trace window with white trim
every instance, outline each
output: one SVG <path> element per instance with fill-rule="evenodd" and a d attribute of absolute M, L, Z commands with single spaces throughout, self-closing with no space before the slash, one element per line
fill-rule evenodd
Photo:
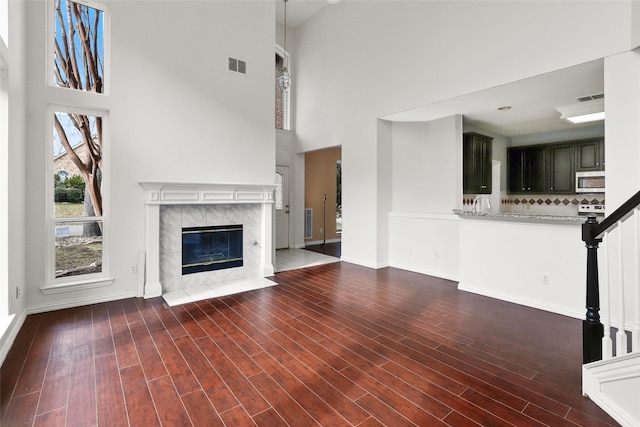
<path fill-rule="evenodd" d="M 100 276 L 104 266 L 104 220 L 103 171 L 104 167 L 103 156 L 105 141 L 103 130 L 106 115 L 101 112 L 77 111 L 67 110 L 51 107 L 52 135 L 52 175 L 53 187 L 50 200 L 54 246 L 52 265 L 54 272 L 52 279 L 59 279 L 85 275 Z M 65 169 L 66 174 L 60 173 Z"/>
<path fill-rule="evenodd" d="M 108 232 L 107 210 L 108 206 L 108 112 L 98 108 L 96 93 L 106 96 L 108 44 L 108 8 L 104 5 L 84 0 L 54 0 L 49 6 L 49 17 L 53 31 L 49 43 L 49 83 L 57 89 L 50 92 L 47 122 L 49 130 L 47 181 L 48 242 L 47 277 L 44 293 L 110 284 L 107 256 Z"/>
<path fill-rule="evenodd" d="M 285 61 L 287 59 L 288 55 L 283 49 L 276 45 L 275 62 L 275 125 L 276 129 L 285 130 L 290 130 L 289 110 L 290 96 L 290 90 L 287 91 L 283 90 L 280 84 L 280 78 Z"/>
<path fill-rule="evenodd" d="M 49 74 L 50 82 L 53 86 L 67 88 L 85 92 L 106 93 L 108 77 L 105 73 L 108 56 L 108 37 L 106 37 L 109 19 L 107 6 L 102 4 L 85 0 L 54 0 L 50 9 L 50 17 L 53 21 L 54 34 L 49 50 L 52 68 Z"/>

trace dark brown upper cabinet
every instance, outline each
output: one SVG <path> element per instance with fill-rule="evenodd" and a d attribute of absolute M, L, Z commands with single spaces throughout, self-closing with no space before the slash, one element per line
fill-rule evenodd
<path fill-rule="evenodd" d="M 463 133 L 463 194 L 490 194 L 492 189 L 492 142 L 493 138 L 474 132 Z"/>
<path fill-rule="evenodd" d="M 600 171 L 605 170 L 604 151 L 604 140 L 600 139 L 594 139 L 592 140 L 585 140 L 576 142 L 576 171 Z"/>
<path fill-rule="evenodd" d="M 604 138 L 593 139 L 507 148 L 508 193 L 513 194 L 533 193 L 544 194 L 575 194 L 575 176 L 577 171 L 595 171 L 604 170 Z"/>
<path fill-rule="evenodd" d="M 547 171 L 546 167 L 547 157 L 547 152 L 544 146 L 531 146 L 527 147 L 518 147 L 508 148 L 507 162 L 508 176 L 508 193 L 542 193 L 546 192 L 546 181 Z"/>
<path fill-rule="evenodd" d="M 549 174 L 548 178 L 549 192 L 553 194 L 571 194 L 575 193 L 575 145 L 571 143 L 566 144 L 555 144 L 548 147 L 548 170 Z"/>

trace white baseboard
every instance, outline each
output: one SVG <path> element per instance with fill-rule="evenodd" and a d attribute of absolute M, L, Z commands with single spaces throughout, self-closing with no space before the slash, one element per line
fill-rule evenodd
<path fill-rule="evenodd" d="M 27 314 L 33 314 L 64 309 L 112 301 L 129 298 L 133 298 L 137 297 L 137 289 L 133 291 L 122 292 L 114 294 L 96 296 L 74 299 L 76 300 L 67 300 L 60 302 L 44 304 L 33 306 L 29 306 L 27 309 Z"/>
<path fill-rule="evenodd" d="M 341 256 L 340 261 L 345 262 L 362 266 L 368 268 L 375 269 L 379 269 L 389 267 L 389 264 L 385 262 L 381 263 L 377 263 L 375 264 L 363 261 L 358 259 Z"/>
<path fill-rule="evenodd" d="M 459 282 L 458 289 L 464 291 L 473 293 L 525 306 L 542 310 L 579 319 L 584 319 L 585 311 L 578 311 L 540 301 L 524 298 L 510 294 L 489 290 L 471 285 L 466 283 Z"/>
<path fill-rule="evenodd" d="M 618 422 L 624 426 L 640 426 L 640 411 L 637 406 L 637 400 L 625 398 L 622 396 L 637 396 L 638 385 L 640 381 L 640 353 L 636 352 L 613 358 L 594 362 L 584 365 L 582 370 L 583 384 L 583 395 L 587 396 Z"/>
<path fill-rule="evenodd" d="M 0 334 L 0 367 L 6 358 L 6 357 L 14 342 L 16 337 L 22 326 L 26 318 L 27 313 L 24 311 L 16 315 L 7 316 L 7 320 L 6 324 L 3 324 L 3 329 Z"/>
<path fill-rule="evenodd" d="M 404 270 L 426 275 L 444 279 L 453 281 L 458 282 L 458 276 L 450 273 L 436 270 L 417 268 L 399 263 L 393 263 L 394 262 L 390 263 L 391 268 L 392 267 Z"/>
<path fill-rule="evenodd" d="M 325 243 L 337 243 L 341 242 L 341 239 L 329 239 L 324 242 L 323 240 L 313 241 L 305 241 L 305 242 L 303 247 L 313 245 L 319 245 Z"/>

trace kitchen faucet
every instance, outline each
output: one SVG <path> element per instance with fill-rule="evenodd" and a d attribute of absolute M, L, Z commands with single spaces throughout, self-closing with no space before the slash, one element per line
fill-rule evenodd
<path fill-rule="evenodd" d="M 480 195 L 475 197 L 473 207 L 473 212 L 478 213 L 483 213 L 487 212 L 491 210 L 491 205 L 490 203 L 489 196 L 485 195 Z M 485 200 L 486 202 L 486 212 L 485 209 Z"/>

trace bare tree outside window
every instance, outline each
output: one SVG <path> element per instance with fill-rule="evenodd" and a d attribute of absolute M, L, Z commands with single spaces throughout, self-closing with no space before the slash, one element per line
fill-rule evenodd
<path fill-rule="evenodd" d="M 67 0 L 55 0 L 54 82 L 56 86 L 88 92 L 103 93 L 104 54 L 103 31 L 103 11 Z M 63 147 L 85 182 L 85 200 L 83 216 L 102 216 L 103 210 L 101 188 L 102 166 L 102 118 L 83 114 L 65 113 L 55 113 L 54 118 L 54 128 L 57 136 L 54 150 Z M 82 158 L 74 149 L 84 143 L 84 150 L 87 154 Z M 94 234 L 100 230 L 92 230 Z"/>
<path fill-rule="evenodd" d="M 53 113 L 53 142 L 55 225 L 55 278 L 61 278 L 102 272 L 104 212 L 102 188 L 103 172 L 103 118 L 102 113 L 83 108 L 61 108 Z M 94 3 L 93 7 L 67 0 L 53 0 L 54 19 L 52 84 L 57 87 L 76 91 L 76 98 L 83 97 L 82 93 L 104 94 L 104 27 L 105 13 L 102 6 Z M 81 105 L 91 105 L 91 98 L 82 101 Z M 63 169 L 66 175 L 60 174 Z"/>
<path fill-rule="evenodd" d="M 54 84 L 58 86 L 90 92 L 103 93 L 104 54 L 103 31 L 103 11 L 66 0 L 55 0 L 55 7 L 55 38 L 54 57 L 55 69 Z"/>

